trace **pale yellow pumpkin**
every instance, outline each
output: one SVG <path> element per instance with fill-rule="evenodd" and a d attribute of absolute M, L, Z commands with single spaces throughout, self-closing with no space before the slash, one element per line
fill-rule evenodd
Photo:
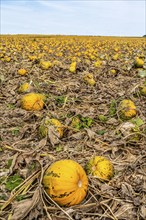
<path fill-rule="evenodd" d="M 95 81 L 93 76 L 94 75 L 90 73 L 86 73 L 83 77 L 84 81 L 89 84 L 89 85 L 94 86 L 96 82 Z"/>
<path fill-rule="evenodd" d="M 61 160 L 54 163 L 47 169 L 44 175 L 43 180 L 43 184 L 46 191 L 51 198 L 60 205 L 63 206 L 70 206 L 78 204 L 82 202 L 82 201 L 85 197 L 87 193 L 88 183 L 88 179 L 86 174 L 84 170 L 81 165 L 76 162 L 72 160 L 66 160 L 68 159 L 64 160 Z"/>
<path fill-rule="evenodd" d="M 112 164 L 111 161 L 106 158 L 102 156 L 96 156 L 92 158 L 88 161 L 88 162 L 86 166 L 87 175 L 88 174 L 90 174 L 94 176 L 103 180 L 109 180 L 113 177 L 114 173 L 114 169 Z"/>
<path fill-rule="evenodd" d="M 119 105 L 119 113 L 121 118 L 125 119 L 129 119 L 135 116 L 136 116 L 137 112 L 135 104 L 130 100 L 124 99 L 126 100 L 122 100 Z"/>

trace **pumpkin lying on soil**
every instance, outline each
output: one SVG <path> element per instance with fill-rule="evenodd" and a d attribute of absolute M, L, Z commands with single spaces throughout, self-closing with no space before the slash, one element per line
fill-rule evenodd
<path fill-rule="evenodd" d="M 31 85 L 28 83 L 24 83 L 21 85 L 20 86 L 18 90 L 18 92 L 23 93 L 30 92 L 32 89 Z"/>
<path fill-rule="evenodd" d="M 108 72 L 113 76 L 115 76 L 117 73 L 118 72 L 114 69 L 112 69 Z"/>
<path fill-rule="evenodd" d="M 76 64 L 77 66 L 76 62 L 72 62 L 70 65 L 69 71 L 72 73 L 75 73 L 76 71 Z"/>
<path fill-rule="evenodd" d="M 102 61 L 98 60 L 94 63 L 95 68 L 96 67 L 101 67 L 102 63 Z"/>
<path fill-rule="evenodd" d="M 44 105 L 45 97 L 43 94 L 35 93 L 29 93 L 25 95 L 24 95 L 21 100 L 21 107 L 26 110 L 31 111 L 39 110 L 43 109 Z"/>
<path fill-rule="evenodd" d="M 126 100 L 122 100 L 119 105 L 119 113 L 121 118 L 124 119 L 129 119 L 135 116 L 136 116 L 137 113 L 135 103 L 130 100 L 128 100 L 124 99 Z"/>
<path fill-rule="evenodd" d="M 103 180 L 109 180 L 113 177 L 114 173 L 114 169 L 112 164 L 111 161 L 106 158 L 102 156 L 96 156 L 92 158 L 88 161 L 88 162 L 86 166 L 87 175 L 88 174 L 90 174 L 94 176 Z"/>
<path fill-rule="evenodd" d="M 139 88 L 140 92 L 141 95 L 146 96 L 146 86 L 142 86 Z"/>
<path fill-rule="evenodd" d="M 135 66 L 138 68 L 142 68 L 144 64 L 144 63 L 143 59 L 137 57 L 135 60 Z"/>
<path fill-rule="evenodd" d="M 40 61 L 40 67 L 44 70 L 48 70 L 51 66 L 52 68 L 52 63 L 49 61 L 42 61 L 44 60 Z"/>
<path fill-rule="evenodd" d="M 39 133 L 41 137 L 45 137 L 49 134 L 48 133 L 49 126 L 53 125 L 54 126 L 57 133 L 57 135 L 56 133 L 57 137 L 61 138 L 63 135 L 63 126 L 60 121 L 54 118 L 51 118 L 51 119 L 47 117 L 44 119 L 43 119 L 42 123 L 39 128 Z"/>
<path fill-rule="evenodd" d="M 25 69 L 19 69 L 18 72 L 19 75 L 26 75 L 27 74 L 27 70 Z"/>
<path fill-rule="evenodd" d="M 81 122 L 79 118 L 77 117 L 73 117 L 72 120 L 71 125 L 74 129 L 75 128 L 79 130 L 81 126 Z"/>
<path fill-rule="evenodd" d="M 88 179 L 86 174 L 84 170 L 81 166 L 81 165 L 76 162 L 72 160 L 66 160 L 61 160 L 54 163 L 47 169 L 44 175 L 43 180 L 43 184 L 46 191 L 51 198 L 60 205 L 65 206 L 70 206 L 78 204 L 84 199 L 87 193 L 88 183 Z"/>
<path fill-rule="evenodd" d="M 96 82 L 95 81 L 93 75 L 94 74 L 88 73 L 84 75 L 83 78 L 85 82 L 92 86 L 94 86 Z"/>

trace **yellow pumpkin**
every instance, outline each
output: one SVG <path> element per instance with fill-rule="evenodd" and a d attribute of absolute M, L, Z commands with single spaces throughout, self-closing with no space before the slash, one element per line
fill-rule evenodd
<path fill-rule="evenodd" d="M 130 101 L 132 100 L 128 100 L 124 99 L 126 100 L 122 100 L 119 105 L 119 109 L 120 117 L 124 119 L 129 119 L 133 117 L 137 114 L 136 107 L 134 103 L 135 102 Z"/>
<path fill-rule="evenodd" d="M 33 55 L 32 57 L 31 55 L 28 57 L 30 61 L 33 61 L 37 60 L 37 56 Z"/>
<path fill-rule="evenodd" d="M 76 62 L 72 62 L 70 65 L 69 71 L 73 73 L 77 72 L 76 71 L 76 64 L 77 66 Z"/>
<path fill-rule="evenodd" d="M 138 89 L 140 89 L 140 94 L 144 96 L 146 96 L 146 86 L 142 86 Z"/>
<path fill-rule="evenodd" d="M 117 48 L 114 48 L 114 51 L 117 52 L 119 51 L 119 48 L 115 47 Z"/>
<path fill-rule="evenodd" d="M 26 110 L 30 111 L 41 110 L 43 108 L 44 104 L 45 96 L 41 94 L 35 93 L 29 93 L 25 95 L 24 95 L 21 100 L 21 107 Z"/>
<path fill-rule="evenodd" d="M 41 137 L 43 137 L 47 136 L 48 132 L 49 126 L 54 125 L 54 128 L 55 126 L 57 133 L 57 135 L 60 139 L 63 135 L 63 126 L 60 122 L 59 120 L 53 118 L 51 119 L 47 117 L 43 120 L 43 121 L 39 128 L 39 133 Z"/>
<path fill-rule="evenodd" d="M 102 64 L 102 62 L 100 61 L 96 61 L 94 64 L 95 67 L 100 67 Z"/>
<path fill-rule="evenodd" d="M 108 72 L 111 73 L 113 76 L 116 75 L 116 70 L 114 69 L 112 69 Z"/>
<path fill-rule="evenodd" d="M 135 60 L 135 66 L 138 68 L 142 68 L 144 64 L 144 63 L 143 59 L 137 57 Z"/>
<path fill-rule="evenodd" d="M 84 75 L 83 78 L 85 82 L 92 86 L 94 86 L 96 82 L 95 81 L 93 77 L 93 74 L 89 73 L 88 73 Z"/>
<path fill-rule="evenodd" d="M 41 61 L 40 63 L 40 67 L 45 70 L 48 70 L 51 66 L 52 68 L 52 63 L 49 61 Z"/>
<path fill-rule="evenodd" d="M 27 74 L 27 70 L 25 69 L 19 69 L 18 72 L 19 75 L 26 75 Z"/>
<path fill-rule="evenodd" d="M 43 180 L 43 184 L 46 191 L 51 198 L 60 205 L 63 206 L 70 206 L 78 204 L 84 199 L 87 193 L 88 183 L 88 179 L 86 174 L 84 170 L 81 165 L 76 162 L 72 160 L 66 160 L 68 159 L 64 160 L 61 160 L 54 163 L 47 169 L 44 175 Z"/>
<path fill-rule="evenodd" d="M 30 84 L 28 83 L 24 83 L 19 87 L 18 91 L 21 93 L 30 92 L 31 89 L 32 91 L 32 88 Z"/>
<path fill-rule="evenodd" d="M 116 54 L 111 58 L 116 61 L 117 60 L 118 60 L 119 55 L 117 54 Z"/>
<path fill-rule="evenodd" d="M 11 60 L 11 58 L 7 56 L 5 56 L 4 59 L 6 62 L 10 62 Z"/>
<path fill-rule="evenodd" d="M 96 156 L 92 158 L 88 161 L 88 162 L 86 166 L 87 175 L 88 174 L 92 174 L 94 176 L 99 178 L 103 180 L 109 180 L 113 177 L 114 173 L 114 169 L 112 163 L 106 158 L 102 156 Z"/>

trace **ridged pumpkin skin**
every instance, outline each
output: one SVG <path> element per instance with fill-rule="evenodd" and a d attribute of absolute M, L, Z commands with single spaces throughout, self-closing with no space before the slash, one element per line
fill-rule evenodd
<path fill-rule="evenodd" d="M 26 110 L 30 111 L 41 110 L 43 108 L 44 104 L 45 96 L 41 94 L 33 93 L 29 93 L 25 95 L 24 95 L 21 100 L 21 107 Z"/>
<path fill-rule="evenodd" d="M 88 174 L 92 174 L 94 176 L 99 178 L 103 180 L 109 180 L 113 177 L 114 173 L 114 169 L 112 163 L 106 158 L 102 156 L 96 156 L 92 158 L 91 158 L 88 162 L 86 166 L 87 175 Z"/>
<path fill-rule="evenodd" d="M 49 126 L 54 125 L 56 129 L 57 133 L 58 131 L 58 136 L 60 139 L 63 135 L 63 126 L 59 120 L 53 118 L 51 119 L 46 117 L 43 121 L 39 128 L 39 133 L 41 137 L 46 137 L 48 133 Z"/>
<path fill-rule="evenodd" d="M 88 179 L 86 174 L 83 168 L 76 162 L 72 160 L 61 160 L 54 163 L 47 169 L 43 178 L 43 184 L 46 191 L 51 198 L 60 205 L 63 206 L 70 206 L 78 204 L 84 199 L 87 193 L 88 183 Z"/>
<path fill-rule="evenodd" d="M 120 117 L 124 119 L 129 119 L 135 116 L 136 116 L 137 113 L 135 103 L 130 100 L 126 100 L 126 99 L 122 101 L 121 101 L 119 105 L 119 109 Z"/>

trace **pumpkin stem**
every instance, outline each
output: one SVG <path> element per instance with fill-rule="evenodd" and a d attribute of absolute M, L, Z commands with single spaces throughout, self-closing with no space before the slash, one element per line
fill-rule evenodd
<path fill-rule="evenodd" d="M 82 186 L 82 181 L 80 179 L 78 182 L 78 187 L 81 188 Z"/>
<path fill-rule="evenodd" d="M 96 166 L 93 166 L 92 169 L 92 171 L 95 171 L 96 170 Z"/>

